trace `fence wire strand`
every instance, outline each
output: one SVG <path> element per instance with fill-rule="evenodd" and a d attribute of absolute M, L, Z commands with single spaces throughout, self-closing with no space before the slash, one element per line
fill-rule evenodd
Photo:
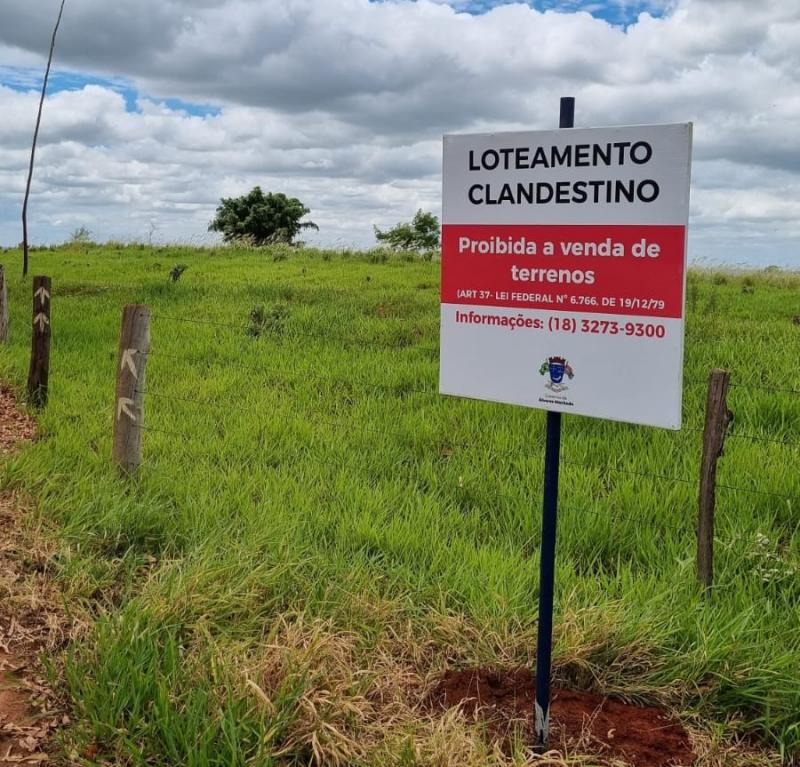
<path fill-rule="evenodd" d="M 661 481 L 670 484 L 678 484 L 690 486 L 698 486 L 699 479 L 673 476 L 624 468 L 619 466 L 594 464 L 562 458 L 562 463 L 573 468 L 596 471 L 600 473 L 608 472 L 616 474 Z M 736 492 L 764 497 L 777 498 L 793 504 L 798 504 L 798 498 L 789 495 L 722 483 L 717 483 L 716 487 Z M 332 462 L 317 458 L 308 452 L 313 444 L 304 444 L 298 452 L 304 461 L 349 469 L 354 468 L 360 464 L 342 464 L 338 462 Z M 149 431 L 185 440 L 185 434 L 170 431 L 155 427 L 143 425 L 134 427 L 145 431 Z M 401 465 L 406 467 L 412 462 L 416 465 L 430 458 L 420 457 L 410 453 L 391 465 Z M 519 455 L 519 450 L 512 451 L 502 451 L 508 454 Z M 451 456 L 440 456 L 447 459 Z M 289 432 L 283 432 L 284 436 Z"/>
<path fill-rule="evenodd" d="M 325 443 L 325 438 L 313 425 L 322 424 L 348 431 L 350 435 L 372 434 L 384 440 L 391 439 L 411 444 L 409 453 L 391 461 L 390 465 L 404 471 L 423 462 L 439 459 L 449 460 L 465 450 L 482 450 L 489 457 L 511 457 L 528 460 L 541 454 L 522 454 L 522 447 L 500 447 L 451 439 L 447 435 L 390 433 L 385 428 L 360 425 L 355 428 L 341 421 L 342 415 L 330 416 L 317 413 L 304 413 L 295 417 L 307 419 L 270 438 L 291 436 L 306 424 L 314 433 L 309 443 L 295 445 L 292 457 L 271 460 L 265 455 L 256 455 L 249 461 L 236 460 L 236 465 L 245 468 L 261 463 L 275 469 L 300 462 L 323 465 L 346 471 L 363 470 L 365 461 L 351 463 L 328 460 L 312 452 L 319 449 L 318 441 Z M 190 324 L 247 333 L 279 343 L 290 343 L 296 339 L 310 338 L 317 342 L 396 351 L 410 349 L 430 353 L 438 349 L 438 334 L 432 334 L 425 323 L 392 326 L 390 332 L 401 335 L 395 340 L 320 332 L 310 332 L 292 327 L 291 321 L 275 317 L 275 327 L 257 322 L 233 322 L 184 316 L 156 310 L 150 317 L 157 322 Z M 416 380 L 390 382 L 360 381 L 355 379 L 320 375 L 299 370 L 288 371 L 219 356 L 213 358 L 163 352 L 157 348 L 139 354 L 189 365 L 226 366 L 258 377 L 253 386 L 268 384 L 293 387 L 311 384 L 347 390 L 350 394 L 363 390 L 398 397 L 422 395 L 444 399 L 436 383 Z M 697 486 L 700 479 L 628 468 L 614 463 L 599 464 L 573 459 L 568 454 L 561 459 L 566 467 L 594 472 L 634 477 L 687 487 Z M 242 401 L 249 393 L 199 398 L 161 393 L 149 386 L 135 390 L 137 394 L 163 401 L 174 402 L 212 409 Z M 795 449 L 800 441 L 786 437 L 771 436 L 732 429 L 725 438 Z M 743 380 L 730 383 L 730 389 L 749 392 L 800 395 L 799 388 Z M 717 482 L 715 487 L 727 491 L 777 499 L 793 504 L 799 504 L 795 496 L 749 487 Z M 187 434 L 156 425 L 141 424 L 134 428 L 184 441 Z M 365 317 L 362 323 L 370 333 L 370 324 L 396 319 L 408 323 L 406 318 Z M 707 386 L 707 381 L 685 381 L 685 389 Z M 682 431 L 689 434 L 704 434 L 704 428 L 684 427 Z M 508 435 L 484 430 L 481 435 L 494 439 Z M 447 400 L 476 402 L 466 397 L 446 397 Z M 218 428 L 220 438 L 225 439 L 225 428 L 220 420 Z M 450 424 L 434 424 L 435 429 L 454 429 Z M 221 456 L 209 454 L 219 465 Z M 419 411 L 414 414 L 419 419 L 427 416 Z M 437 455 L 427 455 L 425 451 L 432 448 Z M 374 400 L 348 404 L 354 407 Z M 430 442 L 440 442 L 437 450 Z M 306 286 L 296 286 L 295 290 L 304 290 Z M 488 492 L 498 492 L 498 488 L 489 488 Z M 101 288 L 87 285 L 87 290 Z M 248 291 L 260 287 L 249 285 Z"/>
<path fill-rule="evenodd" d="M 311 338 L 321 343 L 330 342 L 340 343 L 346 345 L 368 347 L 372 346 L 392 350 L 412 349 L 431 352 L 437 350 L 437 346 L 427 346 L 419 342 L 427 340 L 424 335 L 419 337 L 420 329 L 414 328 L 402 329 L 412 335 L 418 335 L 416 340 L 406 339 L 393 341 L 365 338 L 348 337 L 323 333 L 305 331 L 294 328 L 288 328 L 277 331 L 267 328 L 262 329 L 256 324 L 244 324 L 223 322 L 214 320 L 205 320 L 161 314 L 151 315 L 152 319 L 156 319 L 189 324 L 205 325 L 224 328 L 239 331 L 254 331 L 254 337 L 267 337 L 275 341 L 290 341 L 297 337 L 302 338 Z"/>

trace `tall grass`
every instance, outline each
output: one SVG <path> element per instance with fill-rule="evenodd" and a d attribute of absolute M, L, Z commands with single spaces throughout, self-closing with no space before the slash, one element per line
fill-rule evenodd
<path fill-rule="evenodd" d="M 33 270 L 53 277 L 53 352 L 49 408 L 40 415 L 40 438 L 4 466 L 3 484 L 32 491 L 41 514 L 58 522 L 59 568 L 72 608 L 92 616 L 94 631 L 68 653 L 67 681 L 79 714 L 74 739 L 94 742 L 119 763 L 209 765 L 322 763 L 425 764 L 438 737 L 423 708 L 426 681 L 444 668 L 475 663 L 531 664 L 535 636 L 543 413 L 437 396 L 438 264 L 347 253 L 123 248 L 37 250 Z M 755 735 L 787 754 L 800 750 L 800 537 L 798 530 L 800 403 L 799 388 L 796 276 L 695 272 L 690 276 L 684 431 L 676 433 L 575 417 L 566 418 L 559 538 L 556 663 L 561 682 L 668 705 L 699 721 L 726 722 L 736 732 Z M 136 482 L 121 482 L 110 467 L 114 374 L 121 308 L 127 303 L 146 303 L 153 311 L 153 353 L 149 361 L 144 465 Z M 709 603 L 702 600 L 694 572 L 696 495 L 706 377 L 714 365 L 733 370 L 734 433 L 773 440 L 730 438 L 720 470 L 719 490 L 716 587 Z M 27 366 L 29 286 L 10 279 L 13 343 L 0 356 L 0 375 L 21 388 Z M 468 763 L 489 763 L 492 754 L 454 749 Z M 176 263 L 188 266 L 177 283 L 168 278 Z M 328 662 L 328 639 L 343 664 Z"/>

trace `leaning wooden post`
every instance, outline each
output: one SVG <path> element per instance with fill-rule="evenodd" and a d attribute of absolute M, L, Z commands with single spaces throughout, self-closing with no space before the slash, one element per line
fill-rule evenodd
<path fill-rule="evenodd" d="M 28 400 L 35 407 L 40 408 L 46 406 L 48 398 L 51 334 L 51 278 L 43 276 L 36 276 L 33 280 L 33 324 L 31 354 L 28 382 Z"/>
<path fill-rule="evenodd" d="M 699 495 L 698 553 L 697 557 L 698 577 L 708 596 L 713 583 L 713 553 L 717 463 L 723 452 L 725 439 L 728 427 L 734 416 L 727 407 L 727 395 L 730 379 L 730 372 L 716 369 L 710 373 L 707 399 Z"/>
<path fill-rule="evenodd" d="M 142 432 L 144 422 L 144 399 L 146 367 L 150 341 L 150 310 L 144 305 L 129 305 L 124 307 L 120 337 L 118 358 L 113 449 L 113 461 L 123 475 L 133 475 L 141 464 Z"/>
<path fill-rule="evenodd" d="M 5 278 L 5 269 L 3 265 L 0 265 L 0 343 L 9 344 L 9 316 L 8 303 L 7 286 Z"/>

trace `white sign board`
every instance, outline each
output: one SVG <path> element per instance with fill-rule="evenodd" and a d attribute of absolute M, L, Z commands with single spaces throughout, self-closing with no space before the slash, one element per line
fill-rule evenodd
<path fill-rule="evenodd" d="M 686 257 L 692 124 L 444 136 L 440 392 L 448 394 L 675 429 L 681 425 Z"/>

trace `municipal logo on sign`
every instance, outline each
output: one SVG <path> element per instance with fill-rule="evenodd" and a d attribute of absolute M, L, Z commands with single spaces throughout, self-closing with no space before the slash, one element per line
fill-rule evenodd
<path fill-rule="evenodd" d="M 574 372 L 568 361 L 562 357 L 549 357 L 541 366 L 539 370 L 540 375 L 549 375 L 549 381 L 545 386 L 552 391 L 558 393 L 565 391 L 569 388 L 564 382 L 565 377 L 569 380 L 574 379 Z"/>

